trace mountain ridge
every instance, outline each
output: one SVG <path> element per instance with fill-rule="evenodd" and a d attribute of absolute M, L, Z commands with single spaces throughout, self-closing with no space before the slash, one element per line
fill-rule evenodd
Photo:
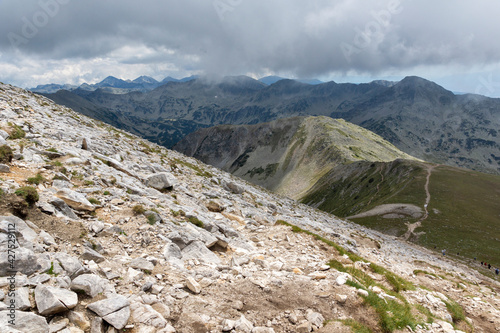
<path fill-rule="evenodd" d="M 500 137 L 497 132 L 500 127 L 500 100 L 472 95 L 456 95 L 432 82 L 418 77 L 408 77 L 395 84 L 382 84 L 374 82 L 366 84 L 352 84 L 331 82 L 315 85 L 310 85 L 291 80 L 281 80 L 268 86 L 254 79 L 240 77 L 215 80 L 199 79 L 186 82 L 172 82 L 145 93 L 132 93 L 119 95 L 98 91 L 90 93 L 77 90 L 71 92 L 88 100 L 96 110 L 103 109 L 116 114 L 118 121 L 133 118 L 136 123 L 145 123 L 135 133 L 151 139 L 157 137 L 156 142 L 171 147 L 181 138 L 199 128 L 223 124 L 252 124 L 271 121 L 276 119 L 297 116 L 329 116 L 333 118 L 341 118 L 370 130 L 392 143 L 401 150 L 420 159 L 496 174 L 500 173 Z M 56 93 L 47 96 L 79 111 L 79 105 L 68 98 L 59 101 Z M 185 122 L 181 128 L 171 124 L 181 121 Z M 130 131 L 129 124 L 123 127 Z M 99 120 L 99 112 L 94 113 Z"/>

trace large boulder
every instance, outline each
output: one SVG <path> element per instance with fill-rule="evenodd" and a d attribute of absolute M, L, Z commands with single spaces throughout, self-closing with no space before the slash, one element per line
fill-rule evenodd
<path fill-rule="evenodd" d="M 45 333 L 49 332 L 49 326 L 47 322 L 46 318 L 35 314 L 31 312 L 27 312 L 17 311 L 13 314 L 8 310 L 0 311 L 0 332 L 16 332 Z"/>
<path fill-rule="evenodd" d="M 82 291 L 90 297 L 96 297 L 99 293 L 103 293 L 108 287 L 108 281 L 94 274 L 84 274 L 77 277 L 72 281 L 71 286 L 71 290 L 78 292 Z"/>
<path fill-rule="evenodd" d="M 187 246 L 181 251 L 183 260 L 196 259 L 207 263 L 220 264 L 221 262 L 220 258 L 214 253 L 207 248 L 203 242 L 199 241 L 194 241 Z"/>
<path fill-rule="evenodd" d="M 35 299 L 37 306 L 38 312 L 42 315 L 51 315 L 69 310 L 75 308 L 78 303 L 78 297 L 76 293 L 65 289 L 42 285 L 38 285 L 35 289 Z"/>
<path fill-rule="evenodd" d="M 144 180 L 145 185 L 154 188 L 158 190 L 170 189 L 178 183 L 178 181 L 175 176 L 169 173 L 165 172 L 160 172 L 162 173 L 156 173 L 149 176 Z"/>
<path fill-rule="evenodd" d="M 61 199 L 69 206 L 74 209 L 82 211 L 95 211 L 95 206 L 89 202 L 84 194 L 76 192 L 66 188 L 64 188 L 59 190 L 56 194 L 57 197 Z"/>
<path fill-rule="evenodd" d="M 114 327 L 119 330 L 123 329 L 125 327 L 130 316 L 130 304 L 129 300 L 125 297 L 120 295 L 113 295 L 115 296 L 106 299 L 89 304 L 88 308 L 94 312 L 104 320 Z"/>

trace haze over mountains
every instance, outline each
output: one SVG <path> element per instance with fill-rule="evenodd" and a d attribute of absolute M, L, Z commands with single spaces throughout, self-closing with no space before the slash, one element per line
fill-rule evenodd
<path fill-rule="evenodd" d="M 500 127 L 500 100 L 472 94 L 457 95 L 430 81 L 417 77 L 407 77 L 400 82 L 376 81 L 365 84 L 340 84 L 330 82 L 314 85 L 306 84 L 293 80 L 281 80 L 269 85 L 245 76 L 237 76 L 214 80 L 203 78 L 182 82 L 169 82 L 151 91 L 114 94 L 98 89 L 94 91 L 79 89 L 71 91 L 60 91 L 45 96 L 91 117 L 105 121 L 163 145 L 171 147 L 188 134 L 200 128 L 223 124 L 253 124 L 294 116 L 320 115 L 343 119 L 366 128 L 378 134 L 406 153 L 425 160 L 492 173 L 500 173 L 500 139 L 497 132 Z"/>

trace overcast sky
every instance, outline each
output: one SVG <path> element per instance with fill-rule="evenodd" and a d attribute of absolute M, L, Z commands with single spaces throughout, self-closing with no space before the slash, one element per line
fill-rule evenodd
<path fill-rule="evenodd" d="M 434 81 L 455 92 L 474 92 L 491 96 L 500 96 L 500 42 L 498 36 L 500 29 L 500 0 L 466 1 L 395 0 L 383 1 L 353 0 L 59 0 L 0 0 L 0 81 L 26 87 L 49 83 L 95 83 L 110 75 L 125 79 L 133 79 L 141 75 L 148 75 L 160 80 L 167 76 L 179 78 L 195 74 L 249 75 L 256 78 L 268 75 L 277 75 L 295 78 L 315 78 L 340 82 L 365 82 L 374 79 L 400 79 L 408 75 L 417 75 Z"/>

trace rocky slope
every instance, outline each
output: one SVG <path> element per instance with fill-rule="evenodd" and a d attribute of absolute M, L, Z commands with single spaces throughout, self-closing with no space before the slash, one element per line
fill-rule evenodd
<path fill-rule="evenodd" d="M 375 134 L 341 119 L 332 119 L 328 117 L 297 117 L 277 120 L 272 122 L 253 125 L 225 125 L 199 130 L 187 136 L 174 147 L 175 150 L 214 166 L 275 192 L 299 200 L 322 177 L 340 165 L 347 164 L 357 161 L 392 161 L 398 158 L 405 159 L 415 159 L 400 151 L 391 144 Z"/>
<path fill-rule="evenodd" d="M 217 169 L 90 119 L 23 90 L 2 84 L 0 88 L 0 146 L 9 146 L 14 151 L 2 148 L 0 215 L 0 332 L 311 332 L 494 332 L 500 330 L 500 283 L 477 272 L 486 269 L 467 265 L 388 236 L 363 228 L 258 188 Z"/>
<path fill-rule="evenodd" d="M 321 115 L 344 119 L 374 132 L 393 144 L 401 150 L 420 159 L 496 174 L 500 174 L 500 140 L 498 135 L 500 100 L 477 95 L 456 95 L 434 83 L 418 77 L 408 77 L 397 83 L 378 81 L 367 84 L 339 84 L 332 82 L 315 85 L 310 85 L 291 80 L 281 80 L 268 86 L 256 80 L 241 76 L 215 80 L 199 79 L 183 83 L 170 83 L 147 93 L 133 93 L 122 95 L 110 94 L 100 90 L 93 92 L 78 90 L 71 92 L 62 91 L 47 96 L 57 102 L 99 120 L 106 121 L 110 114 L 117 119 L 114 125 L 170 148 L 186 135 L 200 128 L 223 124 L 252 124 L 271 121 L 276 119 L 298 116 L 316 116 Z M 86 100 L 85 107 L 81 102 L 81 98 Z M 132 124 L 141 124 L 136 129 Z"/>

